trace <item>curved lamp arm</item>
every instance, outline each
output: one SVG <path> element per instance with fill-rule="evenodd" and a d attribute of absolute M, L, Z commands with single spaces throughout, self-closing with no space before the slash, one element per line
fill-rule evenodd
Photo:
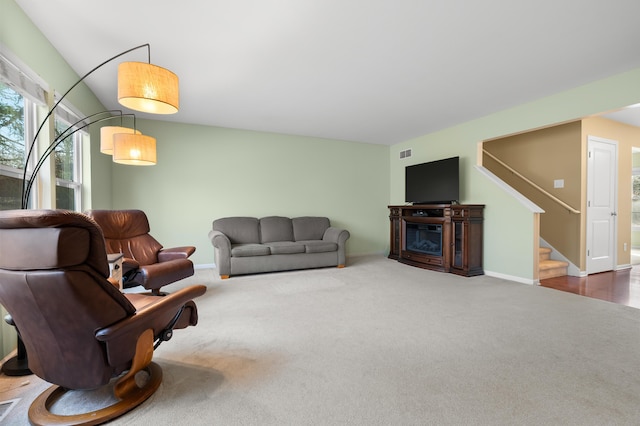
<path fill-rule="evenodd" d="M 107 110 L 92 114 L 81 119 L 72 124 L 59 135 L 54 140 L 46 149 L 42 156 L 40 157 L 33 170 L 31 179 L 23 181 L 23 192 L 21 209 L 27 209 L 29 199 L 33 184 L 35 180 L 34 178 L 44 164 L 46 160 L 64 140 L 81 130 L 93 124 L 119 118 L 121 119 L 126 116 L 132 116 L 134 120 L 134 131 L 135 129 L 135 115 L 131 113 L 125 114 L 118 110 Z M 98 118 L 92 120 L 88 122 L 85 121 L 104 114 L 112 114 L 116 113 L 119 115 L 110 115 L 106 117 Z M 83 126 L 78 126 L 81 122 Z"/>
<path fill-rule="evenodd" d="M 38 161 L 39 167 L 34 170 L 29 181 L 26 180 L 27 172 L 27 167 L 38 137 L 42 129 L 56 108 L 69 93 L 79 84 L 95 71 L 108 63 L 124 55 L 140 48 L 147 47 L 148 53 L 148 60 L 150 64 L 150 44 L 146 44 L 140 45 L 122 52 L 108 59 L 92 69 L 84 75 L 65 92 L 57 101 L 49 111 L 38 128 L 30 145 L 25 161 L 23 173 L 23 178 L 22 199 L 21 208 L 26 210 L 28 203 L 28 198 L 32 184 L 37 172 L 44 161 L 51 153 L 48 149 Z M 55 139 L 50 146 L 56 142 Z M 98 120 L 94 122 L 103 121 L 104 120 Z M 69 136 L 76 131 L 67 135 Z M 91 115 L 85 118 L 91 117 Z"/>

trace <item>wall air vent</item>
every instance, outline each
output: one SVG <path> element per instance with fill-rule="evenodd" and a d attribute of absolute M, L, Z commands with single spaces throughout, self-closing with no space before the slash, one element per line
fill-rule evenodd
<path fill-rule="evenodd" d="M 407 149 L 400 152 L 400 156 L 401 160 L 403 158 L 411 157 L 412 154 L 411 149 Z"/>

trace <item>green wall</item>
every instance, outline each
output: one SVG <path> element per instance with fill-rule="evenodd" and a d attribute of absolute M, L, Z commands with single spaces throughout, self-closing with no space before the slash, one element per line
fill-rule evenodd
<path fill-rule="evenodd" d="M 146 134 L 156 137 L 158 161 L 156 166 L 140 167 L 113 165 L 113 208 L 140 208 L 149 216 L 152 235 L 166 247 L 180 245 L 195 245 L 198 249 L 192 258 L 196 264 L 213 264 L 213 249 L 207 236 L 214 219 L 227 216 L 251 216 L 260 217 L 272 215 L 289 216 L 319 215 L 329 217 L 333 225 L 346 228 L 352 233 L 347 245 L 347 255 L 385 252 L 388 245 L 388 214 L 386 207 L 389 196 L 388 146 L 341 141 L 148 120 L 138 120 L 138 127 Z"/>

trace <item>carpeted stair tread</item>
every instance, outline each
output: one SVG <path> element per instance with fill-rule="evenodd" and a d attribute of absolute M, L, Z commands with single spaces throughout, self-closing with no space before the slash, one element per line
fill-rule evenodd
<path fill-rule="evenodd" d="M 568 262 L 567 262 L 556 260 L 555 260 L 550 259 L 539 262 L 539 269 L 542 270 L 551 269 L 559 267 L 566 267 L 568 266 Z"/>
<path fill-rule="evenodd" d="M 561 261 L 557 260 L 547 259 L 539 262 L 539 279 L 545 279 L 568 275 L 567 274 L 568 262 Z"/>
<path fill-rule="evenodd" d="M 550 248 L 544 247 L 540 247 L 539 250 L 539 257 L 540 261 L 546 260 L 550 259 L 550 255 L 552 251 Z"/>

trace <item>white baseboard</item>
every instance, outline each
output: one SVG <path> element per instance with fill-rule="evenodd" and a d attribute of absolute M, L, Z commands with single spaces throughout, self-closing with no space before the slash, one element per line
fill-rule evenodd
<path fill-rule="evenodd" d="M 634 266 L 630 264 L 624 264 L 622 265 L 617 265 L 615 269 L 617 271 L 623 270 L 630 269 Z"/>
<path fill-rule="evenodd" d="M 539 284 L 539 281 L 531 279 L 504 274 L 496 272 L 484 270 L 485 275 L 493 277 L 521 283 L 531 285 L 535 285 Z"/>
<path fill-rule="evenodd" d="M 196 264 L 194 265 L 194 269 L 215 269 L 216 267 L 215 263 L 211 263 L 209 264 Z"/>

